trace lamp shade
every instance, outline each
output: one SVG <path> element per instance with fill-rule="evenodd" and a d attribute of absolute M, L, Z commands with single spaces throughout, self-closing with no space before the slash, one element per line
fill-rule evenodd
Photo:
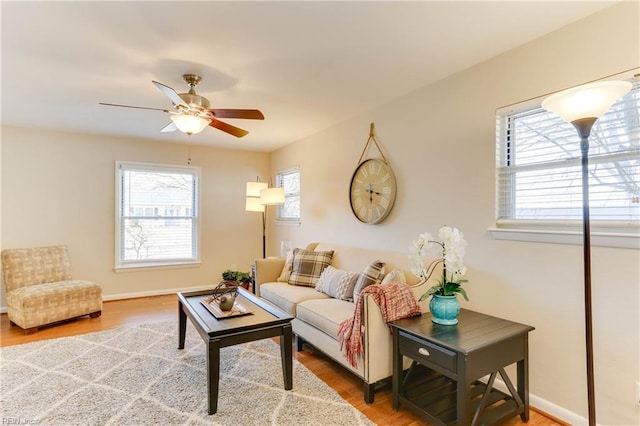
<path fill-rule="evenodd" d="M 184 114 L 175 114 L 171 115 L 171 119 L 179 130 L 183 132 L 188 135 L 196 134 L 200 132 L 209 125 L 210 121 L 206 119 L 196 115 Z"/>
<path fill-rule="evenodd" d="M 615 101 L 630 91 L 632 87 L 632 83 L 625 81 L 601 81 L 571 88 L 554 94 L 544 100 L 541 105 L 544 109 L 555 113 L 570 124 L 576 120 L 587 118 L 592 118 L 597 119 L 606 113 Z"/>
<path fill-rule="evenodd" d="M 265 207 L 260 201 L 260 197 L 246 197 L 246 211 L 259 212 L 264 212 L 265 208 Z"/>
<path fill-rule="evenodd" d="M 260 190 L 260 199 L 261 204 L 266 205 L 275 205 L 284 204 L 285 201 L 284 188 L 280 187 L 276 187 L 274 188 L 268 188 Z"/>
<path fill-rule="evenodd" d="M 267 188 L 268 184 L 265 182 L 247 182 L 246 187 L 246 196 L 249 197 L 260 197 L 260 191 Z"/>

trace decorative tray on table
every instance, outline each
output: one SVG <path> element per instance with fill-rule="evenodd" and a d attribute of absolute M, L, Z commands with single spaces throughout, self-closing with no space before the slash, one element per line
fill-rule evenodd
<path fill-rule="evenodd" d="M 252 314 L 252 311 L 241 301 L 237 297 L 232 308 L 232 309 L 228 311 L 224 311 L 220 308 L 219 303 L 218 297 L 213 295 L 209 295 L 211 296 L 206 296 L 201 299 L 201 303 L 218 319 L 222 319 L 241 316 Z"/>

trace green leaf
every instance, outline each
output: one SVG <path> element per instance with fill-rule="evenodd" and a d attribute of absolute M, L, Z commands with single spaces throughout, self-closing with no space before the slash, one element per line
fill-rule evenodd
<path fill-rule="evenodd" d="M 469 299 L 467 295 L 465 290 L 461 287 L 459 287 L 457 291 L 462 294 L 465 300 L 468 301 L 469 301 Z"/>
<path fill-rule="evenodd" d="M 444 286 L 443 291 L 443 295 L 448 296 L 454 295 L 455 293 L 459 291 L 459 289 L 460 285 L 456 283 L 451 282 L 447 282 Z"/>

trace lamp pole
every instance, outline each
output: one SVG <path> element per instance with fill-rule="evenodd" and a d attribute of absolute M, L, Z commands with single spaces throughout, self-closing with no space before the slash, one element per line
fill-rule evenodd
<path fill-rule="evenodd" d="M 266 207 L 262 212 L 262 243 L 263 259 L 266 259 Z"/>
<path fill-rule="evenodd" d="M 595 426 L 596 413 L 595 410 L 595 388 L 593 344 L 593 331 L 591 277 L 590 240 L 590 213 L 589 198 L 588 165 L 589 138 L 591 130 L 597 119 L 590 117 L 576 120 L 572 122 L 578 133 L 581 139 L 581 155 L 583 222 L 583 250 L 584 282 L 585 326 L 586 350 L 587 384 L 588 416 L 590 426 Z"/>

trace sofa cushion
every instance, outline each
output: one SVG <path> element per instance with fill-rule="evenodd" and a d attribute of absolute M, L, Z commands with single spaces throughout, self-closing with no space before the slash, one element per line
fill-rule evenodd
<path fill-rule="evenodd" d="M 357 301 L 359 296 L 363 289 L 370 285 L 379 284 L 382 280 L 384 276 L 385 263 L 379 260 L 376 260 L 366 267 L 362 273 L 359 276 L 354 288 L 353 300 Z"/>
<path fill-rule="evenodd" d="M 336 299 L 327 299 L 325 300 L 308 300 L 299 304 L 297 308 L 297 318 L 305 322 L 322 331 L 337 341 L 339 324 L 353 316 L 355 307 L 355 303 Z"/>
<path fill-rule="evenodd" d="M 332 259 L 334 252 L 333 250 L 327 251 L 312 251 L 296 248 L 293 252 L 292 272 L 288 282 L 293 285 L 315 287 L 316 284 L 321 274 L 326 267 L 331 264 Z"/>
<path fill-rule="evenodd" d="M 275 305 L 289 314 L 295 316 L 296 314 L 296 305 L 307 300 L 314 299 L 329 299 L 328 295 L 318 292 L 313 288 L 302 286 L 293 286 L 286 283 L 273 282 L 260 285 L 260 296 Z"/>
<path fill-rule="evenodd" d="M 322 273 L 316 285 L 315 289 L 330 296 L 341 300 L 352 301 L 355 283 L 358 277 L 358 273 L 350 271 L 345 271 L 332 267 L 330 264 Z"/>

